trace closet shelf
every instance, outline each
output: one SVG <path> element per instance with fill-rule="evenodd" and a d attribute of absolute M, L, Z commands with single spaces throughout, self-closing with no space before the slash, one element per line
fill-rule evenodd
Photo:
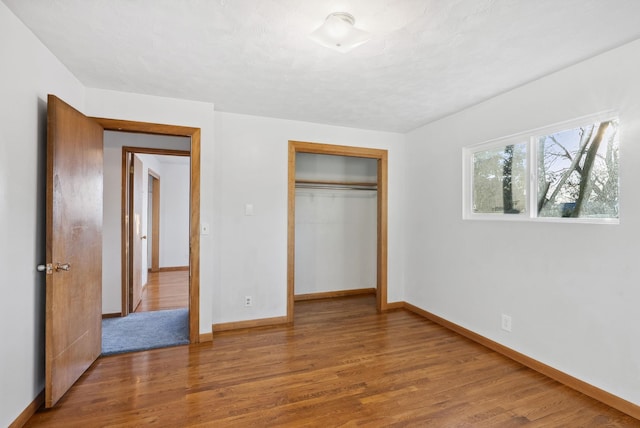
<path fill-rule="evenodd" d="M 319 180 L 295 180 L 295 187 L 305 189 L 318 189 L 341 190 L 360 190 L 377 191 L 377 182 L 367 182 L 345 181 Z"/>

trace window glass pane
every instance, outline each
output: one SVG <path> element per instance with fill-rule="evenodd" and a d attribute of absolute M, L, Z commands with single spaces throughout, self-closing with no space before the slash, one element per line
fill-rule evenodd
<path fill-rule="evenodd" d="M 618 218 L 618 119 L 614 119 L 539 137 L 537 142 L 538 164 L 538 216 L 543 217 L 602 218 Z"/>
<path fill-rule="evenodd" d="M 477 213 L 494 213 L 517 214 L 526 212 L 526 159 L 527 143 L 521 143 L 474 152 L 472 156 L 473 177 L 472 202 L 472 212 Z"/>

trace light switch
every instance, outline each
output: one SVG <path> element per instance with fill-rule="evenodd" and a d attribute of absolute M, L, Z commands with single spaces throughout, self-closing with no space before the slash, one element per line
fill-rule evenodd
<path fill-rule="evenodd" d="M 245 207 L 245 215 L 248 216 L 253 216 L 254 214 L 254 208 L 253 204 L 246 204 Z"/>
<path fill-rule="evenodd" d="M 204 222 L 202 223 L 201 224 L 201 234 L 204 235 L 208 235 L 210 230 L 209 225 L 208 223 Z"/>

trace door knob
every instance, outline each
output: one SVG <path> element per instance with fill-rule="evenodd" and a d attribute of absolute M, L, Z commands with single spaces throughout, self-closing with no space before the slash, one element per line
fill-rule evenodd
<path fill-rule="evenodd" d="M 48 275 L 52 274 L 55 269 L 56 273 L 58 271 L 68 271 L 71 269 L 71 265 L 68 263 L 60 264 L 62 263 L 56 263 L 55 266 L 49 263 L 50 264 L 43 264 L 37 265 L 36 269 L 40 272 L 44 272 Z"/>
<path fill-rule="evenodd" d="M 144 236 L 140 236 L 142 237 L 140 238 L 144 240 L 148 238 L 147 237 L 146 235 L 142 235 Z"/>
<path fill-rule="evenodd" d="M 53 270 L 52 264 L 41 264 L 37 266 L 37 271 L 40 272 L 44 272 L 49 275 L 50 274 L 52 274 L 52 270 Z"/>

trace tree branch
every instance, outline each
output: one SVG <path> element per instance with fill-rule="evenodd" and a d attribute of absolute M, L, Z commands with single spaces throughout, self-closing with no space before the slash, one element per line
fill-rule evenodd
<path fill-rule="evenodd" d="M 592 126 L 589 134 L 589 138 L 583 138 L 580 146 L 578 151 L 572 161 L 569 167 L 563 174 L 552 194 L 549 198 L 539 203 L 539 212 L 549 203 L 553 203 L 558 194 L 573 171 L 575 170 L 577 171 L 579 167 L 579 163 L 588 145 L 592 135 L 593 131 L 593 127 Z M 580 171 L 581 177 L 583 176 L 582 171 Z"/>
<path fill-rule="evenodd" d="M 606 131 L 611 122 L 609 121 L 599 123 L 598 130 L 586 154 L 585 161 L 583 167 L 583 173 L 581 176 L 578 199 L 577 199 L 575 207 L 572 213 L 572 217 L 579 217 L 581 211 L 584 205 L 585 200 L 588 195 L 587 190 L 590 176 L 599 147 Z"/>

